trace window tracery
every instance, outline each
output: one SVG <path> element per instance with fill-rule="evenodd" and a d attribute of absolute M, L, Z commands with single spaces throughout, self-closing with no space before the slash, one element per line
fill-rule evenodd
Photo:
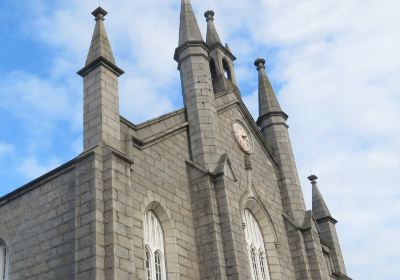
<path fill-rule="evenodd" d="M 145 264 L 146 274 L 147 280 L 166 280 L 165 258 L 164 247 L 164 237 L 162 228 L 159 220 L 153 211 L 149 211 L 145 214 L 144 225 L 144 235 L 145 249 Z"/>
<path fill-rule="evenodd" d="M 251 267 L 252 280 L 270 280 L 269 272 L 268 267 L 264 245 L 264 240 L 259 226 L 255 218 L 251 212 L 247 208 L 244 212 L 245 236 L 249 257 L 250 269 Z"/>

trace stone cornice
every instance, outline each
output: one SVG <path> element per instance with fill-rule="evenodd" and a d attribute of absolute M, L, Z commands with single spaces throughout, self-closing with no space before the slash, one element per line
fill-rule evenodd
<path fill-rule="evenodd" d="M 288 115 L 285 112 L 281 111 L 278 111 L 274 112 L 270 112 L 261 116 L 258 118 L 256 123 L 260 126 L 263 120 L 264 120 L 271 117 L 276 116 L 280 116 L 286 121 L 288 119 Z M 276 123 L 272 123 L 272 125 L 274 124 Z"/>
<path fill-rule="evenodd" d="M 175 49 L 174 58 L 174 60 L 178 62 L 179 63 L 188 56 L 186 56 L 181 58 L 180 55 L 185 49 L 192 47 L 200 47 L 204 49 L 207 53 L 207 54 L 209 53 L 209 49 L 207 45 L 204 41 L 189 41 L 187 42 L 186 42 Z M 201 54 L 196 54 L 199 55 L 204 56 Z M 205 57 L 208 59 L 208 58 L 206 55 Z M 193 53 L 192 55 L 194 55 Z"/>
<path fill-rule="evenodd" d="M 316 219 L 315 219 L 317 223 L 321 223 L 327 221 L 332 222 L 334 224 L 338 223 L 338 221 L 332 217 L 330 216 L 325 216 L 327 217 L 323 217 Z"/>
<path fill-rule="evenodd" d="M 84 67 L 79 71 L 76 73 L 83 77 L 84 77 L 99 66 L 103 66 L 112 72 L 118 77 L 125 73 L 124 72 L 124 71 L 117 66 L 112 62 L 111 62 L 106 58 L 102 56 L 101 56 L 96 59 Z"/>

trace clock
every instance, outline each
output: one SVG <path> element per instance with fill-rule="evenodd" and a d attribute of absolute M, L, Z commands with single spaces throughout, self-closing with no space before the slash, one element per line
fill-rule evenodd
<path fill-rule="evenodd" d="M 249 153 L 251 153 L 252 149 L 252 145 L 251 140 L 247 131 L 244 127 L 243 125 L 238 122 L 235 122 L 233 125 L 234 136 L 235 136 L 236 141 L 244 152 Z"/>

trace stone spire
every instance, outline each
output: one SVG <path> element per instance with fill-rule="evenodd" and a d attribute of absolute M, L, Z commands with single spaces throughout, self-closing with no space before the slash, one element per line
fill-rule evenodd
<path fill-rule="evenodd" d="M 104 24 L 105 16 L 108 14 L 103 8 L 99 7 L 91 13 L 95 18 L 96 23 L 92 38 L 91 43 L 84 68 L 77 73 L 83 76 L 85 72 L 96 66 L 100 62 L 106 65 L 114 71 L 119 76 L 124 73 L 121 69 L 117 67 L 108 37 Z"/>
<path fill-rule="evenodd" d="M 217 43 L 221 44 L 221 41 L 217 31 L 214 24 L 214 15 L 215 15 L 214 11 L 208 10 L 210 11 L 206 11 L 204 15 L 206 17 L 207 23 L 207 34 L 206 41 L 207 45 L 211 47 L 212 46 Z"/>
<path fill-rule="evenodd" d="M 328 218 L 326 217 L 332 218 L 332 216 L 321 194 L 317 185 L 317 181 L 315 181 L 319 178 L 315 175 L 311 175 L 307 178 L 311 181 L 312 187 L 312 209 L 315 219 L 318 220 L 324 218 Z"/>
<path fill-rule="evenodd" d="M 271 84 L 266 73 L 265 66 L 265 59 L 257 59 L 254 64 L 257 68 L 259 75 L 259 116 L 260 118 L 269 114 L 276 113 L 283 113 Z"/>
<path fill-rule="evenodd" d="M 203 41 L 203 39 L 195 16 L 193 10 L 190 0 L 181 0 L 181 8 L 180 23 L 179 38 L 179 42 L 178 46 L 180 46 L 187 42 L 192 42 Z"/>

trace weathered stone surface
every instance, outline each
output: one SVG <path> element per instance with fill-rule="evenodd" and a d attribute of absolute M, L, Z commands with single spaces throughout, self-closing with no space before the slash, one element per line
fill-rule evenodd
<path fill-rule="evenodd" d="M 115 64 L 103 24 L 104 10 L 96 10 L 97 23 L 89 63 L 81 73 L 84 77 L 84 152 L 77 158 L 14 192 L 0 199 L 0 238 L 7 246 L 9 257 L 9 280 L 33 279 L 118 280 L 146 280 L 145 262 L 144 219 L 146 211 L 153 211 L 158 218 L 164 235 L 166 277 L 171 280 L 251 279 L 251 268 L 244 230 L 246 226 L 243 217 L 245 209 L 251 212 L 259 225 L 264 243 L 270 280 L 304 280 L 347 279 L 344 263 L 333 220 L 319 191 L 314 191 L 316 195 L 314 211 L 306 212 L 290 142 L 285 113 L 267 111 L 280 107 L 264 71 L 260 73 L 260 91 L 269 94 L 260 98 L 262 115 L 257 125 L 243 103 L 234 79 L 233 56 L 229 48 L 218 46 L 212 49 L 203 41 L 189 1 L 182 0 L 181 41 L 175 57 L 179 64 L 185 108 L 138 125 L 133 124 L 119 115 L 118 77 L 121 73 Z M 241 149 L 233 132 L 234 122 L 239 122 L 247 132 L 253 153 L 247 154 Z M 229 62 L 231 80 L 226 79 L 220 84 L 211 76 L 210 57 L 219 63 L 216 70 L 223 74 L 223 59 Z M 327 255 L 332 259 L 333 271 L 329 271 L 326 260 Z M 217 38 L 215 26 L 211 26 L 213 38 Z M 98 62 L 93 56 L 102 57 Z"/>

